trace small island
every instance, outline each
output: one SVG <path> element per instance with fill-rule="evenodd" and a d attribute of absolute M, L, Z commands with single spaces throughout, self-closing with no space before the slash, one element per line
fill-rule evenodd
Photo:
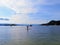
<path fill-rule="evenodd" d="M 55 20 L 51 20 L 51 21 L 45 24 L 40 24 L 43 25 L 60 25 L 60 20 L 56 21 Z"/>

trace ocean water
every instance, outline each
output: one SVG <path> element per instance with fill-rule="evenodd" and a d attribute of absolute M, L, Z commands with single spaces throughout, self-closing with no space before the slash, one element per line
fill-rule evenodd
<path fill-rule="evenodd" d="M 26 26 L 0 26 L 0 45 L 60 45 L 60 26 L 33 26 L 28 28 L 28 31 Z"/>

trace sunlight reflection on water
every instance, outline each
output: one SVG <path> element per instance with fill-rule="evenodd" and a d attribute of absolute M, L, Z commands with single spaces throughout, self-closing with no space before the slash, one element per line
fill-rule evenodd
<path fill-rule="evenodd" d="M 60 45 L 60 26 L 35 26 L 29 27 L 28 33 L 27 31 L 27 27 L 25 26 L 11 26 L 13 27 L 9 26 L 3 26 L 1 27 L 0 28 L 0 45 Z"/>

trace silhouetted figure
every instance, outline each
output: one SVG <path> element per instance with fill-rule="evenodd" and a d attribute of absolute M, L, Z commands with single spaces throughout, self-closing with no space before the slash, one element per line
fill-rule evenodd
<path fill-rule="evenodd" d="M 32 25 L 29 26 L 32 27 Z"/>
<path fill-rule="evenodd" d="M 27 25 L 27 30 L 28 32 L 31 26 L 32 28 L 32 25 Z"/>
<path fill-rule="evenodd" d="M 29 30 L 28 27 L 30 26 L 27 26 L 27 32 Z"/>
<path fill-rule="evenodd" d="M 16 24 L 10 24 L 10 26 L 16 26 Z"/>

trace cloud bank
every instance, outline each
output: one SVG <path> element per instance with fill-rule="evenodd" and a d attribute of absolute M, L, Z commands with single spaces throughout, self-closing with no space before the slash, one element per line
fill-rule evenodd
<path fill-rule="evenodd" d="M 15 14 L 14 14 L 9 17 L 10 19 L 9 23 L 22 23 L 25 24 L 25 23 L 44 23 L 44 22 L 47 22 L 48 20 L 52 20 L 52 19 L 60 19 L 60 16 L 59 15 L 60 15 L 59 11 L 60 12 L 60 8 L 59 8 L 60 7 L 59 5 L 60 5 L 60 0 L 0 0 L 0 8 L 1 6 L 5 6 L 11 9 L 10 9 L 15 11 Z M 58 15 L 58 16 L 57 15 Z M 57 16 L 57 17 L 56 16 Z"/>

